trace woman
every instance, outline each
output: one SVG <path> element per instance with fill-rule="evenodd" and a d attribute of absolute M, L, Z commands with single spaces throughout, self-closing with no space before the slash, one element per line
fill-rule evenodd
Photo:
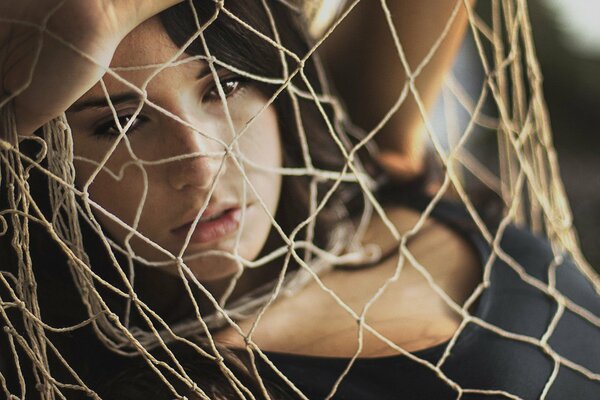
<path fill-rule="evenodd" d="M 173 343 L 183 343 L 190 355 L 214 360 L 232 387 L 239 387 L 212 341 L 205 345 L 200 336 L 237 350 L 261 385 L 284 387 L 290 395 L 323 398 L 332 393 L 341 398 L 455 398 L 459 395 L 535 398 L 548 391 L 555 398 L 593 398 L 599 384 L 567 360 L 598 371 L 597 356 L 582 349 L 598 340 L 598 332 L 580 321 L 571 321 L 574 331 L 587 337 L 573 342 L 559 325 L 549 341 L 527 343 L 523 336 L 541 339 L 557 308 L 553 297 L 516 277 L 507 262 L 489 258 L 489 249 L 460 207 L 442 201 L 423 225 L 419 218 L 429 201 L 423 188 L 418 145 L 413 139 L 380 138 L 389 151 L 377 160 L 364 150 L 347 171 L 362 179 L 360 186 L 298 172 L 340 171 L 347 165 L 345 155 L 358 139 L 346 137 L 337 122 L 338 144 L 329 136 L 336 104 L 319 107 L 305 98 L 328 91 L 315 60 L 300 61 L 311 49 L 296 11 L 284 2 L 194 2 L 195 14 L 188 3 L 131 0 L 122 2 L 32 2 L 0 6 L 3 17 L 43 24 L 46 16 L 50 33 L 39 54 L 34 51 L 38 38 L 27 25 L 4 25 L 0 35 L 6 45 L 2 60 L 5 107 L 13 107 L 16 128 L 4 133 L 3 150 L 10 155 L 18 135 L 28 135 L 64 111 L 72 132 L 77 203 L 82 236 L 74 235 L 61 248 L 48 240 L 48 225 L 31 226 L 31 250 L 42 317 L 52 326 L 78 326 L 65 332 L 50 330 L 45 334 L 77 376 L 50 350 L 48 357 L 53 377 L 98 391 L 140 363 L 123 353 L 138 355 L 164 384 L 180 380 L 190 387 L 192 381 L 171 350 Z M 503 249 L 539 281 L 548 281 L 547 267 L 555 257 L 546 244 L 527 233 L 509 227 L 504 234 Z M 568 261 L 559 270 L 558 288 L 577 302 L 565 305 L 569 318 L 575 319 L 576 304 L 597 313 L 600 308 L 597 296 Z M 465 10 L 455 15 L 455 26 L 425 79 L 416 81 L 428 106 L 464 29 Z M 48 197 L 42 177 L 33 175 L 31 190 L 51 221 L 60 219 L 68 204 Z M 370 209 L 357 194 L 371 185 L 366 173 L 379 181 L 376 194 L 390 220 L 368 218 Z M 20 355 L 22 370 L 35 369 L 27 382 L 46 382 L 35 389 L 46 395 L 54 390 L 35 361 L 27 361 L 25 346 L 9 353 Z M 2 314 L 11 339 L 29 328 L 27 318 L 18 326 L 19 308 L 9 308 Z M 395 130 L 404 123 L 408 132 L 418 131 L 418 110 L 407 108 L 387 125 Z M 318 279 L 300 272 L 318 263 L 346 264 L 345 268 L 324 269 Z M 374 244 L 384 255 L 358 258 L 353 246 Z M 482 266 L 490 260 L 484 294 L 467 301 L 482 281 Z M 23 387 L 13 365 L 9 390 L 16 394 Z M 432 7 L 444 22 L 454 8 Z M 11 280 L 6 278 L 1 298 L 11 300 Z M 298 293 L 287 297 L 278 294 L 294 282 Z M 417 160 L 416 167 L 397 155 L 402 149 Z M 64 235 L 74 232 L 74 222 L 65 217 Z M 237 326 L 217 311 L 219 305 L 226 307 Z M 9 260 L 7 271 L 15 277 L 18 261 Z M 7 254 L 19 246 L 3 241 Z M 323 258 L 321 248 L 341 256 Z M 82 388 L 62 387 L 71 396 Z M 28 155 L 40 151 L 33 140 Z M 63 44 L 66 40 L 85 55 Z M 308 217 L 323 203 L 315 218 Z M 485 328 L 486 322 L 503 330 Z M 347 235 L 353 229 L 364 235 Z M 206 24 L 204 35 L 195 34 Z"/>

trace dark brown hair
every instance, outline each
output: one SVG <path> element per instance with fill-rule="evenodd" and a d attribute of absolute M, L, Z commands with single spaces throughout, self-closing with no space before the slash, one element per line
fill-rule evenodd
<path fill-rule="evenodd" d="M 160 400 L 173 398 L 173 393 L 142 358 L 137 358 L 128 363 L 126 367 L 117 369 L 94 390 L 102 399 L 141 400 L 150 398 Z M 219 400 L 227 400 L 240 398 L 231 382 L 227 378 L 215 360 L 197 354 L 194 350 L 176 346 L 172 351 L 179 364 L 190 378 L 210 399 Z M 266 399 L 260 386 L 259 381 L 237 355 L 224 348 L 218 348 L 219 354 L 227 368 L 245 388 L 258 400 Z M 272 381 L 261 377 L 262 382 L 271 400 L 291 400 L 297 398 Z M 163 373 L 163 377 L 172 385 L 179 395 L 185 396 L 191 400 L 200 398 L 189 386 L 167 374 Z M 203 347 L 208 351 L 209 345 L 203 342 Z M 77 397 L 82 399 L 86 397 Z"/>
<path fill-rule="evenodd" d="M 274 78 L 283 78 L 283 67 L 279 49 L 221 11 L 218 17 L 204 32 L 211 55 L 224 62 L 249 73 Z M 301 116 L 312 162 L 315 168 L 326 170 L 341 171 L 346 161 L 330 134 L 323 116 L 312 101 L 300 99 Z M 288 234 L 300 223 L 308 217 L 309 203 L 308 190 L 311 177 L 298 177 L 284 176 L 277 220 Z M 300 58 L 304 58 L 311 48 L 311 41 L 304 29 L 303 15 L 279 1 L 267 1 L 275 22 L 277 31 L 282 45 Z M 284 167 L 301 168 L 306 167 L 297 124 L 289 93 L 283 90 L 274 101 L 280 125 Z M 189 3 L 183 3 L 162 13 L 161 19 L 168 34 L 177 46 L 182 46 L 198 29 L 192 16 Z M 269 16 L 261 1 L 226 1 L 225 6 L 229 12 L 275 42 L 275 36 L 269 21 Z M 344 194 L 351 185 L 344 184 L 335 192 L 322 212 L 318 215 L 315 227 L 314 243 L 321 248 L 327 247 L 332 223 L 340 218 L 333 215 L 332 208 L 343 203 Z M 316 92 L 320 93 L 323 88 L 313 57 L 304 64 L 303 71 Z M 193 1 L 202 23 L 215 14 L 217 7 L 213 1 Z M 191 55 L 206 55 L 201 43 L 199 39 L 185 51 Z M 333 182 L 321 182 L 319 186 L 319 201 L 331 186 Z M 267 96 L 272 95 L 279 86 L 262 84 L 261 88 Z M 292 81 L 293 85 L 308 92 L 307 87 L 298 74 Z M 288 55 L 286 60 L 292 73 L 299 67 L 298 62 Z M 364 160 L 374 173 L 375 164 L 369 160 Z M 330 121 L 334 120 L 329 106 L 325 105 Z M 265 151 L 278 151 L 275 149 L 265 149 Z M 297 238 L 302 241 L 304 233 Z"/>
<path fill-rule="evenodd" d="M 47 322 L 60 326 L 76 323 L 88 317 L 69 271 L 65 257 L 42 228 L 33 224 L 31 228 L 31 255 L 39 287 L 38 292 L 43 316 Z M 216 20 L 204 32 L 211 54 L 221 61 L 248 72 L 266 77 L 281 77 L 283 69 L 279 51 L 272 45 L 221 11 Z M 300 111 L 314 167 L 325 170 L 340 171 L 347 162 L 331 136 L 324 117 L 313 102 L 300 99 Z M 88 326 L 70 335 L 48 333 L 48 337 L 66 356 L 85 380 L 86 374 L 92 376 L 115 361 L 115 355 L 109 356 L 106 349 L 94 339 L 94 334 Z M 309 177 L 285 177 L 276 218 L 287 235 L 309 216 Z M 280 1 L 268 0 L 283 46 L 302 59 L 309 50 L 312 42 L 303 29 L 303 16 Z M 277 111 L 283 149 L 284 166 L 301 168 L 305 165 L 297 123 L 289 94 L 285 90 L 273 101 Z M 346 183 L 339 187 L 317 218 L 313 242 L 319 247 L 326 248 L 330 239 L 331 227 L 339 222 L 340 216 L 333 211 L 337 206 L 351 204 L 359 192 L 357 185 Z M 164 12 L 159 16 L 169 36 L 176 45 L 181 46 L 198 30 L 187 1 Z M 266 36 L 274 39 L 268 15 L 260 0 L 228 0 L 224 4 L 231 13 Z M 90 256 L 93 268 L 108 281 L 121 288 L 118 281 L 104 265 L 111 265 L 95 233 L 82 221 L 86 250 Z M 33 173 L 30 182 L 32 194 L 48 217 L 53 214 L 49 206 L 46 177 L 42 174 Z M 11 243 L 12 232 L 9 226 L 8 233 L 0 238 L 1 270 L 15 272 L 17 268 Z M 304 73 L 317 92 L 321 92 L 323 85 L 315 61 L 311 57 L 304 63 Z M 217 3 L 207 0 L 193 0 L 202 23 L 215 13 Z M 361 152 L 362 161 L 367 171 L 375 176 L 384 174 L 367 152 Z M 89 357 L 83 357 L 76 349 L 85 342 L 89 352 L 94 352 L 101 368 L 93 367 Z M 198 39 L 185 51 L 191 55 L 204 55 L 204 50 Z M 332 181 L 319 182 L 318 202 L 331 187 Z M 282 242 L 272 233 L 263 252 Z M 266 95 L 271 96 L 278 87 L 257 83 Z M 0 184 L 0 199 L 4 205 L 7 190 L 4 178 Z M 38 150 L 36 144 L 26 144 L 21 150 L 33 154 Z M 297 76 L 292 81 L 296 87 L 306 90 L 308 86 Z M 11 320 L 22 320 L 18 310 L 9 310 Z M 361 209 L 360 202 L 356 202 L 346 219 Z M 297 61 L 287 56 L 291 72 L 298 66 Z M 333 120 L 331 107 L 324 105 L 329 118 Z M 110 301 L 111 294 L 100 289 L 101 294 Z M 6 301 L 5 289 L 0 286 L 0 296 Z M 302 240 L 307 234 L 303 230 L 295 239 Z M 420 185 L 412 186 L 411 190 L 420 189 Z M 165 280 L 174 281 L 173 277 L 165 276 Z M 119 298 L 114 309 L 119 309 Z"/>

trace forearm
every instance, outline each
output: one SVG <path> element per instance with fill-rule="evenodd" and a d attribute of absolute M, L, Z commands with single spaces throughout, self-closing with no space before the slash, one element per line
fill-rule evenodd
<path fill-rule="evenodd" d="M 412 74 L 425 62 L 431 50 L 444 32 L 446 25 L 451 24 L 440 46 L 415 80 L 415 93 L 411 92 L 403 104 L 378 139 L 384 148 L 402 153 L 419 152 L 422 146 L 423 114 L 416 101 L 420 101 L 425 110 L 429 111 L 437 98 L 444 79 L 451 66 L 462 41 L 467 24 L 467 13 L 462 0 L 421 0 L 417 2 L 408 0 L 404 1 L 389 2 L 398 34 Z M 394 84 L 385 85 L 381 84 L 377 91 L 382 94 L 385 103 L 390 104 L 396 100 L 403 86 L 408 83 L 405 66 L 397 67 L 398 79 L 393 79 Z M 394 57 L 391 49 L 380 49 L 383 58 L 390 59 Z M 386 74 L 392 75 L 395 73 L 389 66 Z M 380 67 L 374 64 L 372 68 L 386 68 L 385 63 Z"/>
<path fill-rule="evenodd" d="M 376 140 L 387 153 L 410 159 L 414 169 L 418 169 L 423 152 L 423 116 L 417 102 L 417 96 L 426 112 L 430 109 L 438 95 L 445 76 L 451 66 L 467 27 L 467 15 L 463 0 L 389 0 L 387 4 L 402 50 L 396 47 L 384 12 L 379 2 L 364 2 L 351 15 L 351 20 L 341 25 L 342 31 L 335 36 L 327 49 L 327 56 L 334 61 L 334 75 L 341 75 L 337 81 L 340 93 L 346 102 L 352 119 L 367 130 L 373 129 L 398 101 L 403 90 L 408 83 L 408 72 L 414 75 L 450 22 L 450 28 L 434 55 L 415 79 L 415 94 L 411 90 L 402 104 L 376 136 Z M 475 0 L 468 0 L 468 4 L 473 4 Z M 405 57 L 403 63 L 400 51 Z"/>
<path fill-rule="evenodd" d="M 98 81 L 104 73 L 119 42 L 140 23 L 181 0 L 124 0 L 118 1 L 82 0 L 67 0 L 59 7 L 60 2 L 55 0 L 26 0 L 17 3 L 2 3 L 1 9 L 4 20 L 0 21 L 0 81 L 1 85 L 0 102 L 12 97 L 18 132 L 22 135 L 29 134 L 49 120 L 59 115 Z M 38 29 L 49 15 L 46 33 Z"/>

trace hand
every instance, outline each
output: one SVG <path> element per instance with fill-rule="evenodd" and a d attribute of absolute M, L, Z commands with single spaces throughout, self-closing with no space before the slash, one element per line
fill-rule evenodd
<path fill-rule="evenodd" d="M 30 134 L 45 123 L 63 112 L 102 78 L 120 41 L 140 23 L 182 0 L 22 0 L 0 0 L 0 102 L 12 96 L 19 135 Z M 47 31 L 42 33 L 39 28 L 47 19 Z M 35 63 L 37 52 L 40 56 Z"/>

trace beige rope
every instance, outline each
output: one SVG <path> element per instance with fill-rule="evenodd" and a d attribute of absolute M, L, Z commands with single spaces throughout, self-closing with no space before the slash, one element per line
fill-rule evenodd
<path fill-rule="evenodd" d="M 217 327 L 230 327 L 245 340 L 251 370 L 258 374 L 257 360 L 261 359 L 301 398 L 307 398 L 271 361 L 252 338 L 267 312 L 281 296 L 292 296 L 308 284 L 315 284 L 357 323 L 356 350 L 326 397 L 331 400 L 359 357 L 363 354 L 365 333 L 371 334 L 392 350 L 431 370 L 456 393 L 456 398 L 469 394 L 520 399 L 508 391 L 461 387 L 442 371 L 462 333 L 472 323 L 501 337 L 538 348 L 553 362 L 553 369 L 539 396 L 546 399 L 561 368 L 569 369 L 590 380 L 600 381 L 600 371 L 591 371 L 561 355 L 548 344 L 567 309 L 600 330 L 600 318 L 557 291 L 555 272 L 568 254 L 599 292 L 600 282 L 581 254 L 572 224 L 571 214 L 560 176 L 541 86 L 541 74 L 533 46 L 526 0 L 491 0 L 491 26 L 464 0 L 457 0 L 443 31 L 417 67 L 410 67 L 386 0 L 378 3 L 408 80 L 385 116 L 354 145 L 342 128 L 350 123 L 340 102 L 329 92 L 327 82 L 321 82 L 322 92 L 306 76 L 304 66 L 341 23 L 353 13 L 358 1 L 349 2 L 306 54 L 296 54 L 283 46 L 276 21 L 267 0 L 260 0 L 270 23 L 270 34 L 264 34 L 235 15 L 223 1 L 217 3 L 216 12 L 202 25 L 192 2 L 188 1 L 191 16 L 195 19 L 197 32 L 164 64 L 106 69 L 106 74 L 140 95 L 140 102 L 131 120 L 122 127 L 103 80 L 101 85 L 120 132 L 99 163 L 74 154 L 71 131 L 64 115 L 44 125 L 42 138 L 22 138 L 17 134 L 11 100 L 31 83 L 0 104 L 0 118 L 4 140 L 0 138 L 0 183 L 8 190 L 8 202 L 0 211 L 0 235 L 12 234 L 11 241 L 18 264 L 18 274 L 0 273 L 0 284 L 9 296 L 0 300 L 0 316 L 17 369 L 19 393 L 10 393 L 5 376 L 0 373 L 0 388 L 8 399 L 25 399 L 27 394 L 20 353 L 30 359 L 37 389 L 43 399 L 65 399 L 65 390 L 78 390 L 99 399 L 62 356 L 45 333 L 68 334 L 89 324 L 105 347 L 124 356 L 141 356 L 177 399 L 183 399 L 166 375 L 181 381 L 204 400 L 210 398 L 192 380 L 169 346 L 175 342 L 184 344 L 199 356 L 214 360 L 240 399 L 255 398 L 226 364 L 211 333 Z M 145 89 L 162 70 L 200 60 L 208 64 L 224 107 L 231 140 L 224 141 L 201 134 L 221 146 L 220 152 L 186 154 L 148 162 L 136 154 L 126 134 L 143 107 L 148 107 L 193 130 L 195 126 L 150 100 Z M 409 231 L 401 235 L 375 196 L 376 182 L 368 176 L 356 153 L 373 145 L 373 139 L 411 96 L 416 101 L 434 151 L 444 168 L 445 176 L 427 208 Z M 437 204 L 453 189 L 493 251 L 483 267 L 483 279 L 463 305 L 457 304 L 437 283 L 406 245 L 409 239 L 419 234 Z M 461 322 L 436 365 L 416 357 L 366 322 L 373 305 L 407 268 L 415 269 Z M 248 159 L 240 152 L 239 140 L 258 118 L 239 129 L 235 127 L 216 68 L 224 68 L 249 79 L 272 85 L 277 88 L 256 116 L 262 115 L 279 95 L 290 97 L 305 164 L 302 168 L 270 168 Z M 147 168 L 201 156 L 220 159 L 219 171 L 211 182 L 206 199 L 179 251 L 172 253 L 138 231 L 148 192 Z M 241 228 L 231 252 L 215 251 L 187 254 L 190 238 L 219 182 L 227 161 L 243 176 L 243 205 L 247 196 L 255 196 L 284 245 L 258 259 L 248 260 L 240 255 Z M 434 128 L 415 81 L 437 53 L 460 10 L 465 8 L 485 78 L 481 91 L 474 100 L 452 75 L 447 80 L 446 100 L 454 99 L 470 117 L 462 132 L 455 120 L 448 118 L 449 146 L 445 148 Z M 489 288 L 492 265 L 498 260 L 505 262 L 525 283 L 552 300 L 558 307 L 540 339 L 508 331 L 470 314 L 470 308 Z M 65 254 L 88 318 L 71 326 L 50 326 L 41 315 L 35 273 L 29 253 L 29 224 L 41 225 Z M 358 313 L 322 281 L 323 274 L 338 265 L 376 260 L 382 249 L 360 245 L 372 216 L 377 215 L 395 240 L 399 255 L 394 271 Z M 261 76 L 236 68 L 213 56 L 204 36 L 204 30 L 223 14 L 252 35 L 277 49 L 282 64 L 281 76 Z M 309 216 L 287 235 L 247 176 L 247 167 L 279 175 L 309 177 Z M 189 320 L 170 325 L 136 295 L 136 262 L 155 268 L 174 266 L 195 311 Z M 499 245 L 509 224 L 525 225 L 549 238 L 555 256 L 548 268 L 548 284 L 532 276 Z M 91 198 L 89 188 L 101 171 L 119 182 L 129 167 L 139 170 L 144 190 L 132 224 L 122 221 Z M 357 226 L 341 223 L 333 228 L 332 240 L 325 249 L 313 244 L 316 220 L 342 182 L 360 186 L 366 208 Z M 347 162 L 339 171 L 322 170 L 314 165 L 300 107 L 303 102 L 310 102 L 319 110 L 331 139 Z M 234 261 L 239 268 L 225 292 L 217 299 L 197 278 L 187 265 L 193 260 L 217 255 Z M 492 234 L 480 215 L 465 182 L 466 171 L 503 198 L 506 209 L 497 231 Z M 98 235 L 119 278 L 120 289 L 94 272 L 84 246 L 80 222 L 84 221 Z M 279 278 L 235 300 L 229 300 L 243 272 L 277 261 L 281 263 Z M 469 145 L 478 125 L 497 131 L 499 177 L 490 166 L 482 163 Z M 44 216 L 28 187 L 32 168 L 48 177 L 51 218 Z M 50 13 L 40 25 L 0 17 L 0 23 L 29 25 L 40 31 L 38 54 L 45 33 L 97 65 L 92 58 L 46 28 Z M 128 232 L 123 244 L 106 237 L 97 215 L 105 216 Z M 140 240 L 165 256 L 167 261 L 149 261 L 136 254 L 130 242 Z M 132 160 L 113 172 L 106 165 L 119 144 L 125 147 Z M 128 301 L 125 313 L 117 316 L 99 292 L 104 289 Z M 74 160 L 92 165 L 95 170 L 81 188 L 75 185 Z M 53 356 L 69 371 L 74 383 L 57 382 L 48 362 Z M 145 69 L 154 71 L 139 88 L 122 77 L 122 72 Z M 20 152 L 24 140 L 36 140 L 42 148 L 35 158 Z M 194 290 L 206 297 L 217 311 L 211 315 L 202 314 Z M 207 55 L 183 58 L 186 49 L 198 39 Z M 494 118 L 483 113 L 483 106 L 491 96 L 500 114 Z M 130 324 L 130 314 L 135 311 L 147 323 L 148 331 Z M 243 331 L 238 322 L 254 318 L 248 333 Z M 158 360 L 151 352 L 160 347 L 169 360 Z M 207 349 L 190 339 L 199 335 L 207 339 Z M 318 194 L 319 182 L 330 182 L 328 192 Z M 7 310 L 19 310 L 19 321 L 14 321 Z M 264 382 L 258 379 L 264 397 L 269 397 Z M 334 118 L 330 119 L 324 107 L 334 108 Z M 292 262 L 300 265 L 299 271 L 288 271 Z M 118 254 L 126 257 L 126 265 L 118 264 Z M 293 82 L 301 80 L 307 89 L 300 89 Z M 344 217 L 348 212 L 339 206 L 336 212 Z M 494 49 L 491 61 L 485 53 L 488 48 Z M 23 333 L 14 328 L 18 322 L 24 326 Z M 302 229 L 307 232 L 305 239 L 298 238 Z M 291 2 L 279 0 L 294 8 Z"/>

